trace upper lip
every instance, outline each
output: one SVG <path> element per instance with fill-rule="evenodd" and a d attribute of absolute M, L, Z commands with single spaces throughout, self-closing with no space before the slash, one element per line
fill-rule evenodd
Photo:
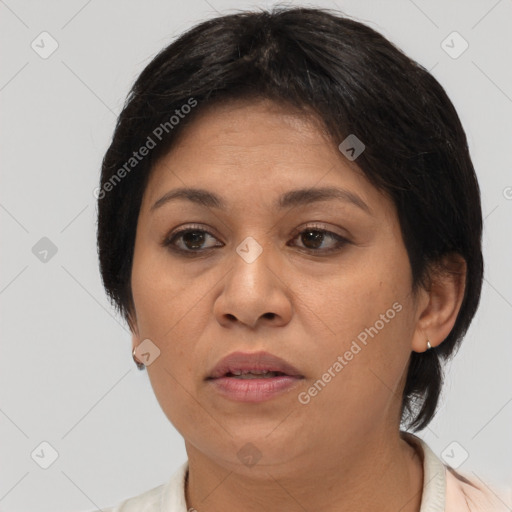
<path fill-rule="evenodd" d="M 221 377 L 238 370 L 239 371 L 249 370 L 264 371 L 263 370 L 280 372 L 290 376 L 303 377 L 297 369 L 285 360 L 266 352 L 245 353 L 243 352 L 233 352 L 219 361 L 210 373 L 207 379 L 213 379 Z"/>

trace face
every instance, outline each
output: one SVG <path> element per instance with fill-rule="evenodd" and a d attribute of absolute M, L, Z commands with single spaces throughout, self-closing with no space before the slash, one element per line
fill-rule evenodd
<path fill-rule="evenodd" d="M 187 448 L 227 468 L 244 470 L 239 453 L 241 449 L 273 467 L 298 464 L 309 468 L 331 456 L 334 450 L 344 454 L 377 432 L 396 432 L 404 377 L 414 338 L 417 334 L 418 302 L 412 294 L 410 266 L 393 203 L 366 180 L 354 162 L 349 161 L 323 134 L 318 122 L 263 100 L 255 102 L 239 102 L 208 108 L 183 132 L 178 144 L 155 165 L 144 194 L 137 227 L 132 276 L 135 317 L 134 347 L 146 339 L 161 352 L 147 367 L 152 387 L 165 414 L 185 439 Z M 264 396 L 250 392 L 243 401 L 239 395 L 225 393 L 219 384 L 208 378 L 219 361 L 233 352 L 255 353 L 264 351 L 283 359 L 297 369 L 301 378 L 289 378 L 281 390 Z M 199 188 L 217 196 L 219 204 L 183 197 L 161 200 L 167 194 L 183 187 Z M 342 191 L 329 197 L 311 193 L 326 188 Z M 234 386 L 257 386 L 254 380 L 236 379 Z"/>

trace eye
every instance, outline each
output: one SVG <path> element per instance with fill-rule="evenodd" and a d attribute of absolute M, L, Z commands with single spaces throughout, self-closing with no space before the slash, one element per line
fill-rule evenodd
<path fill-rule="evenodd" d="M 338 250 L 339 249 L 350 242 L 345 238 L 337 234 L 327 230 L 319 226 L 315 225 L 313 226 L 309 226 L 302 230 L 295 236 L 293 240 L 299 239 L 303 246 L 302 248 L 309 252 L 326 253 Z M 327 248 L 321 248 L 325 241 L 331 242 Z"/>
<path fill-rule="evenodd" d="M 205 246 L 208 239 L 217 240 L 215 236 L 200 227 L 189 226 L 173 233 L 164 239 L 162 245 L 174 251 L 182 254 L 186 256 L 197 256 L 216 247 L 221 247 L 223 243 L 210 243 L 210 245 Z M 340 249 L 350 242 L 345 238 L 318 225 L 313 225 L 299 231 L 297 231 L 292 241 L 298 239 L 303 245 L 298 247 L 305 251 L 315 253 L 329 253 Z M 330 242 L 326 246 L 326 242 Z"/>
<path fill-rule="evenodd" d="M 164 240 L 163 245 L 175 251 L 192 255 L 203 252 L 214 247 L 218 247 L 223 244 L 213 244 L 204 248 L 205 242 L 210 238 L 215 240 L 215 237 L 207 231 L 198 227 L 190 226 L 174 233 Z"/>

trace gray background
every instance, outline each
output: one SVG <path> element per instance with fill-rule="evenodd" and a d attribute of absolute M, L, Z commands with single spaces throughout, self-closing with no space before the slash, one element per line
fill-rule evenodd
<path fill-rule="evenodd" d="M 131 357 L 131 338 L 123 321 L 114 314 L 103 291 L 99 275 L 95 241 L 96 206 L 93 191 L 98 182 L 100 163 L 130 85 L 156 52 L 193 24 L 218 14 L 253 6 L 265 7 L 273 3 L 228 0 L 152 1 L 28 1 L 0 0 L 0 31 L 3 64 L 0 73 L 1 131 L 1 156 L 0 220 L 2 231 L 0 290 L 1 323 L 0 394 L 0 511 L 31 511 L 90 510 L 119 503 L 123 499 L 163 483 L 186 458 L 183 441 L 159 408 L 146 373 L 137 371 Z M 512 206 L 512 70 L 509 57 L 512 46 L 512 0 L 449 1 L 439 0 L 353 1 L 293 3 L 338 8 L 380 31 L 433 73 L 450 94 L 465 127 L 482 191 L 486 271 L 480 308 L 458 356 L 449 367 L 441 408 L 431 425 L 419 434 L 439 456 L 448 453 L 458 464 L 468 454 L 458 469 L 489 482 L 512 482 L 512 344 L 508 322 L 512 312 L 511 230 Z M 457 59 L 447 54 L 441 43 L 455 30 L 470 44 Z M 48 52 L 51 41 L 38 35 L 45 30 L 58 42 L 58 49 L 45 60 L 30 46 L 33 41 Z M 45 241 L 38 242 L 45 236 L 58 248 L 41 262 Z M 52 455 L 44 440 L 59 454 L 48 470 L 40 467 Z M 448 39 L 452 54 L 463 48 L 461 39 Z"/>

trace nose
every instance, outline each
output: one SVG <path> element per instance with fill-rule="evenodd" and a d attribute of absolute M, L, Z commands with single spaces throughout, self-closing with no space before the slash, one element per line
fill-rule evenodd
<path fill-rule="evenodd" d="M 290 321 L 292 313 L 291 291 L 284 277 L 277 258 L 272 258 L 271 250 L 266 247 L 254 261 L 246 260 L 237 253 L 232 257 L 232 266 L 225 276 L 223 289 L 215 301 L 214 306 L 214 315 L 219 323 L 226 328 L 241 324 L 254 330 L 260 324 L 277 327 L 286 325 Z"/>

